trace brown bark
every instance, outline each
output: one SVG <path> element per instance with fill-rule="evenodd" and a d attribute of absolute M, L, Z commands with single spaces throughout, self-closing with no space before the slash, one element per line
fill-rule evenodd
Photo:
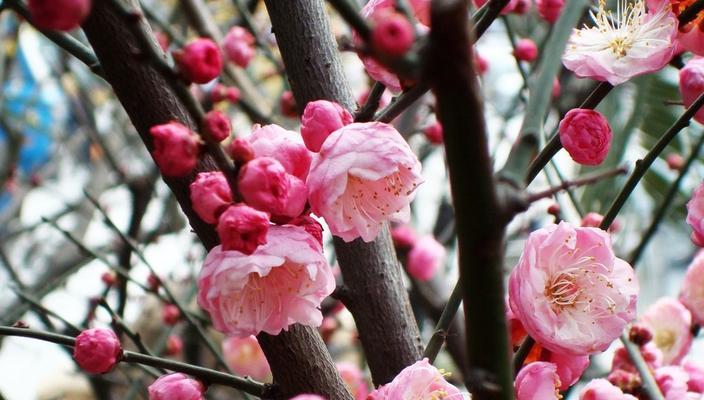
<path fill-rule="evenodd" d="M 126 21 L 121 19 L 110 7 L 107 1 L 95 1 L 90 16 L 83 27 L 90 42 L 105 71 L 106 80 L 110 83 L 140 136 L 150 150 L 152 145 L 148 131 L 151 126 L 173 120 L 177 120 L 195 129 L 193 121 L 163 76 L 139 54 L 138 43 Z M 333 399 L 351 399 L 338 374 L 321 338 L 314 329 L 292 325 L 289 332 L 276 336 L 262 335 L 262 345 L 272 367 L 273 374 L 281 385 L 280 394 L 289 397 L 297 393 L 308 392 L 327 394 Z M 191 175 L 183 178 L 164 178 L 189 220 L 191 226 L 206 248 L 210 249 L 218 244 L 218 238 L 212 226 L 201 220 L 191 208 L 188 187 L 196 172 L 216 169 L 212 158 L 205 156 Z M 129 1 L 130 6 L 135 6 L 135 1 Z M 151 33 L 148 26 L 144 25 L 144 29 Z"/>
<path fill-rule="evenodd" d="M 422 348 L 417 325 L 411 310 L 407 292 L 403 284 L 401 270 L 391 243 L 388 229 L 384 229 L 372 243 L 365 243 L 358 239 L 348 244 L 335 238 L 335 248 L 344 279 L 346 290 L 341 291 L 343 301 L 353 314 L 374 382 L 378 385 L 389 382 L 402 369 L 420 358 Z M 293 93 L 300 112 L 308 101 L 323 99 L 335 101 L 352 111 L 355 103 L 344 74 L 334 38 L 331 32 L 323 1 L 319 0 L 265 0 Z"/>

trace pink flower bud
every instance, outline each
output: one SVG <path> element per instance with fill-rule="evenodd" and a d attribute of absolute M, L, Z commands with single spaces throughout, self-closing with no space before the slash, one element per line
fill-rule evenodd
<path fill-rule="evenodd" d="M 29 0 L 27 4 L 29 9 L 32 21 L 38 28 L 46 30 L 53 30 L 68 31 L 78 27 L 89 14 L 91 7 L 91 0 Z"/>
<path fill-rule="evenodd" d="M 302 394 L 289 399 L 292 400 L 326 400 L 325 398 L 315 394 Z"/>
<path fill-rule="evenodd" d="M 476 71 L 478 75 L 484 75 L 489 69 L 489 65 L 488 60 L 475 50 L 473 54 L 474 54 L 474 63 Z"/>
<path fill-rule="evenodd" d="M 309 215 L 301 215 L 288 222 L 288 224 L 302 227 L 307 232 L 316 239 L 322 246 L 323 232 L 323 227 L 319 222 Z"/>
<path fill-rule="evenodd" d="M 232 129 L 229 118 L 222 112 L 214 109 L 206 114 L 204 120 L 204 128 L 216 142 L 221 142 L 228 138 Z"/>
<path fill-rule="evenodd" d="M 653 342 L 649 342 L 639 348 L 646 363 L 650 368 L 655 369 L 662 366 L 663 358 L 663 354 Z M 614 352 L 614 356 L 612 362 L 612 370 L 623 370 L 631 372 L 638 372 L 632 362 L 628 353 L 624 347 L 620 347 Z"/>
<path fill-rule="evenodd" d="M 443 128 L 440 122 L 435 122 L 424 129 L 424 134 L 430 143 L 437 145 L 443 144 Z"/>
<path fill-rule="evenodd" d="M 633 324 L 629 330 L 629 340 L 635 344 L 639 346 L 643 346 L 652 340 L 653 336 L 651 331 L 645 326 L 640 324 Z"/>
<path fill-rule="evenodd" d="M 390 10 L 385 10 L 375 14 L 373 18 L 374 24 L 371 35 L 371 43 L 375 50 L 385 55 L 393 57 L 398 57 L 404 55 L 412 46 L 414 42 L 414 28 L 405 16 Z"/>
<path fill-rule="evenodd" d="M 232 201 L 232 194 L 228 183 L 222 172 L 218 171 L 212 172 L 202 172 L 197 175 L 195 181 L 190 184 L 190 197 L 192 204 L 194 210 L 202 220 L 210 224 L 216 224 L 220 214 Z"/>
<path fill-rule="evenodd" d="M 287 173 L 305 181 L 310 169 L 312 154 L 306 147 L 300 134 L 287 130 L 275 124 L 271 124 L 261 127 L 255 124 L 252 134 L 246 138 L 249 142 L 254 150 L 254 154 L 256 158 L 263 157 L 270 157 L 275 159 L 280 162 L 285 169 Z"/>
<path fill-rule="evenodd" d="M 160 377 L 148 387 L 149 400 L 202 400 L 205 389 L 204 385 L 198 381 L 189 377 L 182 373 L 171 373 Z"/>
<path fill-rule="evenodd" d="M 532 400 L 536 399 L 547 400 L 560 400 L 559 394 L 560 380 L 554 364 L 547 362 L 538 361 L 529 364 L 522 368 L 516 377 L 514 385 L 516 393 L 516 400 Z"/>
<path fill-rule="evenodd" d="M 559 204 L 557 203 L 553 203 L 548 207 L 547 212 L 550 214 L 556 217 L 558 217 L 560 216 L 561 208 Z"/>
<path fill-rule="evenodd" d="M 151 290 L 156 291 L 158 290 L 161 285 L 161 281 L 160 280 L 156 275 L 152 274 L 150 274 L 147 279 L 147 285 Z"/>
<path fill-rule="evenodd" d="M 442 265 L 446 256 L 446 250 L 434 237 L 429 235 L 421 238 L 417 241 L 409 253 L 407 261 L 407 269 L 410 276 L 421 281 L 427 281 L 431 279 Z"/>
<path fill-rule="evenodd" d="M 301 121 L 301 135 L 306 146 L 311 151 L 318 152 L 326 138 L 333 132 L 338 129 L 353 122 L 353 116 L 345 109 L 337 103 L 324 100 L 319 100 L 307 103 Z"/>
<path fill-rule="evenodd" d="M 107 286 L 112 286 L 117 282 L 117 278 L 114 272 L 110 271 L 109 271 L 102 273 L 101 278 L 102 282 Z"/>
<path fill-rule="evenodd" d="M 538 10 L 539 15 L 545 20 L 550 23 L 556 22 L 560 15 L 564 4 L 564 0 L 536 0 L 536 6 Z"/>
<path fill-rule="evenodd" d="M 167 339 L 165 351 L 166 355 L 173 356 L 177 355 L 182 352 L 183 346 L 183 341 L 179 336 L 175 335 L 169 335 Z"/>
<path fill-rule="evenodd" d="M 180 71 L 184 78 L 191 82 L 202 84 L 208 83 L 217 77 L 220 73 L 222 69 L 222 58 L 217 45 L 211 39 L 203 38 L 198 38 L 187 44 L 183 49 L 173 52 L 174 60 L 178 66 Z"/>
<path fill-rule="evenodd" d="M 559 96 L 561 92 L 561 86 L 560 82 L 556 77 L 553 82 L 553 85 L 551 94 L 554 99 L 559 97 Z"/>
<path fill-rule="evenodd" d="M 254 150 L 250 142 L 245 139 L 241 138 L 234 138 L 227 147 L 228 154 L 237 164 L 241 165 L 245 164 L 250 161 L 254 158 Z"/>
<path fill-rule="evenodd" d="M 83 330 L 75 339 L 73 358 L 83 370 L 93 374 L 100 374 L 109 372 L 119 360 L 122 354 L 122 350 L 120 342 L 118 338 L 112 330 L 99 328 Z"/>
<path fill-rule="evenodd" d="M 687 308 L 675 299 L 663 297 L 650 306 L 640 318 L 640 322 L 650 330 L 653 334 L 654 339 L 652 342 L 662 353 L 662 364 L 666 365 L 679 363 L 689 351 L 692 343 L 692 335 L 691 331 L 692 319 L 691 314 Z"/>
<path fill-rule="evenodd" d="M 670 153 L 666 158 L 666 162 L 669 168 L 672 170 L 678 171 L 681 170 L 684 165 L 684 160 L 681 155 L 674 153 Z"/>
<path fill-rule="evenodd" d="M 217 84 L 210 93 L 210 99 L 213 103 L 217 103 L 226 100 L 234 104 L 238 103 L 241 96 L 239 89 L 235 87 L 229 87 L 221 84 Z"/>
<path fill-rule="evenodd" d="M 391 235 L 394 245 L 397 249 L 406 250 L 410 250 L 416 243 L 418 239 L 415 230 L 411 226 L 403 224 L 396 227 L 391 230 Z"/>
<path fill-rule="evenodd" d="M 267 213 L 262 212 L 243 204 L 237 204 L 229 207 L 220 217 L 218 222 L 217 229 L 222 244 L 223 250 L 234 250 L 248 255 L 253 253 L 258 246 L 266 243 L 266 237 L 269 227 L 269 217 Z"/>
<path fill-rule="evenodd" d="M 246 68 L 249 63 L 255 54 L 255 50 L 254 46 L 255 40 L 254 36 L 244 28 L 239 26 L 233 26 L 224 38 L 223 49 L 225 54 L 228 59 L 242 68 Z"/>
<path fill-rule="evenodd" d="M 603 220 L 603 215 L 600 214 L 595 212 L 589 212 L 582 218 L 581 225 L 583 227 L 596 227 L 598 228 Z"/>
<path fill-rule="evenodd" d="M 238 181 L 239 190 L 245 202 L 256 209 L 270 213 L 274 218 L 279 219 L 293 218 L 301 214 L 307 200 L 307 190 L 303 181 L 292 175 L 288 174 L 282 165 L 276 159 L 268 157 L 259 157 L 245 164 L 240 171 Z"/>
<path fill-rule="evenodd" d="M 704 93 L 704 57 L 694 57 L 680 71 L 679 75 L 680 79 L 679 85 L 685 107 L 690 107 L 693 102 L 702 94 Z M 704 124 L 704 108 L 702 108 L 695 114 L 694 119 L 698 122 Z"/>
<path fill-rule="evenodd" d="M 680 302 L 688 308 L 691 313 L 694 322 L 700 325 L 704 324 L 704 290 L 701 289 L 704 288 L 704 252 L 700 251 L 692 261 L 689 266 L 685 275 L 681 289 L 679 298 Z"/>
<path fill-rule="evenodd" d="M 515 58 L 521 61 L 532 62 L 537 58 L 538 54 L 538 49 L 535 43 L 530 39 L 525 38 L 517 41 L 515 46 L 514 53 Z"/>
<path fill-rule="evenodd" d="M 636 398 L 628 394 L 624 394 L 618 387 L 614 386 L 607 380 L 602 378 L 603 379 L 594 379 L 585 386 L 580 393 L 579 400 L 637 400 Z"/>
<path fill-rule="evenodd" d="M 162 309 L 162 319 L 165 324 L 171 326 L 175 325 L 179 320 L 181 316 L 181 312 L 177 306 L 173 304 L 166 304 Z"/>
<path fill-rule="evenodd" d="M 642 381 L 638 373 L 621 369 L 617 369 L 610 372 L 607 378 L 610 383 L 617 387 L 625 393 L 634 393 L 642 387 Z"/>
<path fill-rule="evenodd" d="M 154 148 L 152 155 L 164 176 L 175 177 L 185 176 L 195 168 L 198 159 L 199 147 L 198 137 L 187 127 L 177 122 L 170 122 L 165 124 L 154 126 L 150 129 L 150 135 L 152 136 Z"/>
<path fill-rule="evenodd" d="M 559 125 L 559 135 L 561 143 L 575 162 L 584 165 L 598 165 L 604 161 L 608 153 L 611 144 L 612 132 L 607 120 L 602 114 L 594 110 L 576 108 L 569 111 L 562 120 Z"/>
<path fill-rule="evenodd" d="M 281 113 L 285 116 L 290 118 L 294 118 L 298 116 L 297 104 L 293 95 L 292 91 L 284 91 L 281 96 L 280 105 Z"/>

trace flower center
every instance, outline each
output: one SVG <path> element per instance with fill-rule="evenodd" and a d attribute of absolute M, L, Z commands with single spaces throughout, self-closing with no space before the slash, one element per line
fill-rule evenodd
<path fill-rule="evenodd" d="M 579 287 L 577 283 L 577 277 L 575 271 L 569 270 L 561 271 L 552 277 L 546 285 L 544 294 L 549 300 L 554 309 L 558 312 L 566 308 L 572 307 L 578 303 L 581 295 L 583 294 L 584 290 Z"/>
<path fill-rule="evenodd" d="M 600 31 L 610 37 L 607 47 L 618 57 L 625 57 L 628 51 L 634 44 L 639 28 L 646 13 L 645 6 L 642 0 L 639 0 L 634 3 L 629 3 L 625 0 L 619 0 L 617 3 L 616 15 L 611 11 L 606 9 L 606 4 L 605 0 L 600 0 L 598 10 L 596 15 L 592 14 L 592 18 Z"/>
<path fill-rule="evenodd" d="M 661 349 L 668 350 L 674 345 L 676 339 L 676 335 L 674 331 L 667 329 L 656 330 L 654 337 L 654 340 L 657 347 Z"/>

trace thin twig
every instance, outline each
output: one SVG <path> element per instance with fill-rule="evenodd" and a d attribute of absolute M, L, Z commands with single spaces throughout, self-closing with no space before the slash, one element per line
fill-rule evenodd
<path fill-rule="evenodd" d="M 559 192 L 569 188 L 578 187 L 595 183 L 604 179 L 627 173 L 629 167 L 623 166 L 592 174 L 573 180 L 568 180 L 564 181 L 559 185 L 546 190 L 528 195 L 527 200 L 529 202 L 534 202 L 538 200 L 550 197 Z"/>
<path fill-rule="evenodd" d="M 640 376 L 643 383 L 643 387 L 650 400 L 665 400 L 649 367 L 644 359 L 638 346 L 630 341 L 626 332 L 624 332 L 620 337 L 621 342 L 623 343 L 629 357 L 639 373 Z"/>

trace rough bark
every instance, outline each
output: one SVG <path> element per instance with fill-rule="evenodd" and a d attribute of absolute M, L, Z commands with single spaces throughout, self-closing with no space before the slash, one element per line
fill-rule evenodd
<path fill-rule="evenodd" d="M 509 400 L 513 398 L 513 380 L 510 361 L 508 334 L 505 317 L 503 281 L 503 247 L 504 229 L 509 217 L 505 211 L 504 197 L 497 196 L 483 112 L 483 104 L 473 66 L 468 24 L 466 16 L 467 0 L 432 0 L 429 60 L 426 75 L 437 98 L 437 113 L 445 133 L 445 147 L 455 213 L 459 255 L 460 277 L 463 290 L 469 371 L 470 376 L 466 377 L 474 398 L 490 400 Z"/>
<path fill-rule="evenodd" d="M 173 120 L 177 120 L 195 129 L 194 123 L 163 76 L 139 55 L 138 43 L 126 22 L 114 12 L 106 1 L 95 1 L 90 16 L 83 27 L 90 42 L 105 71 L 106 80 L 110 83 L 140 136 L 150 150 L 152 145 L 148 131 L 151 126 Z M 280 392 L 287 396 L 304 392 L 330 394 L 330 399 L 350 399 L 320 336 L 313 329 L 292 326 L 289 332 L 282 335 L 262 338 L 262 345 L 269 359 L 274 375 L 281 384 Z M 176 198 L 194 231 L 208 250 L 218 244 L 218 238 L 212 226 L 205 223 L 193 211 L 189 197 L 188 187 L 196 172 L 216 169 L 212 158 L 204 157 L 193 174 L 183 178 L 172 178 L 164 179 Z M 294 349 L 299 358 L 290 364 L 293 355 L 281 349 Z M 130 0 L 129 5 L 134 7 L 136 2 Z"/>
<path fill-rule="evenodd" d="M 374 382 L 378 385 L 389 382 L 404 367 L 413 363 L 420 357 L 422 348 L 417 325 L 411 310 L 407 292 L 403 284 L 401 270 L 390 240 L 388 229 L 383 229 L 377 239 L 370 243 L 365 243 L 358 239 L 348 244 L 335 238 L 335 248 L 344 279 L 343 301 L 353 314 Z M 331 32 L 323 1 L 319 0 L 265 0 L 293 93 L 300 112 L 308 101 L 323 99 L 334 100 L 352 111 L 355 103 L 342 67 L 334 38 Z"/>

